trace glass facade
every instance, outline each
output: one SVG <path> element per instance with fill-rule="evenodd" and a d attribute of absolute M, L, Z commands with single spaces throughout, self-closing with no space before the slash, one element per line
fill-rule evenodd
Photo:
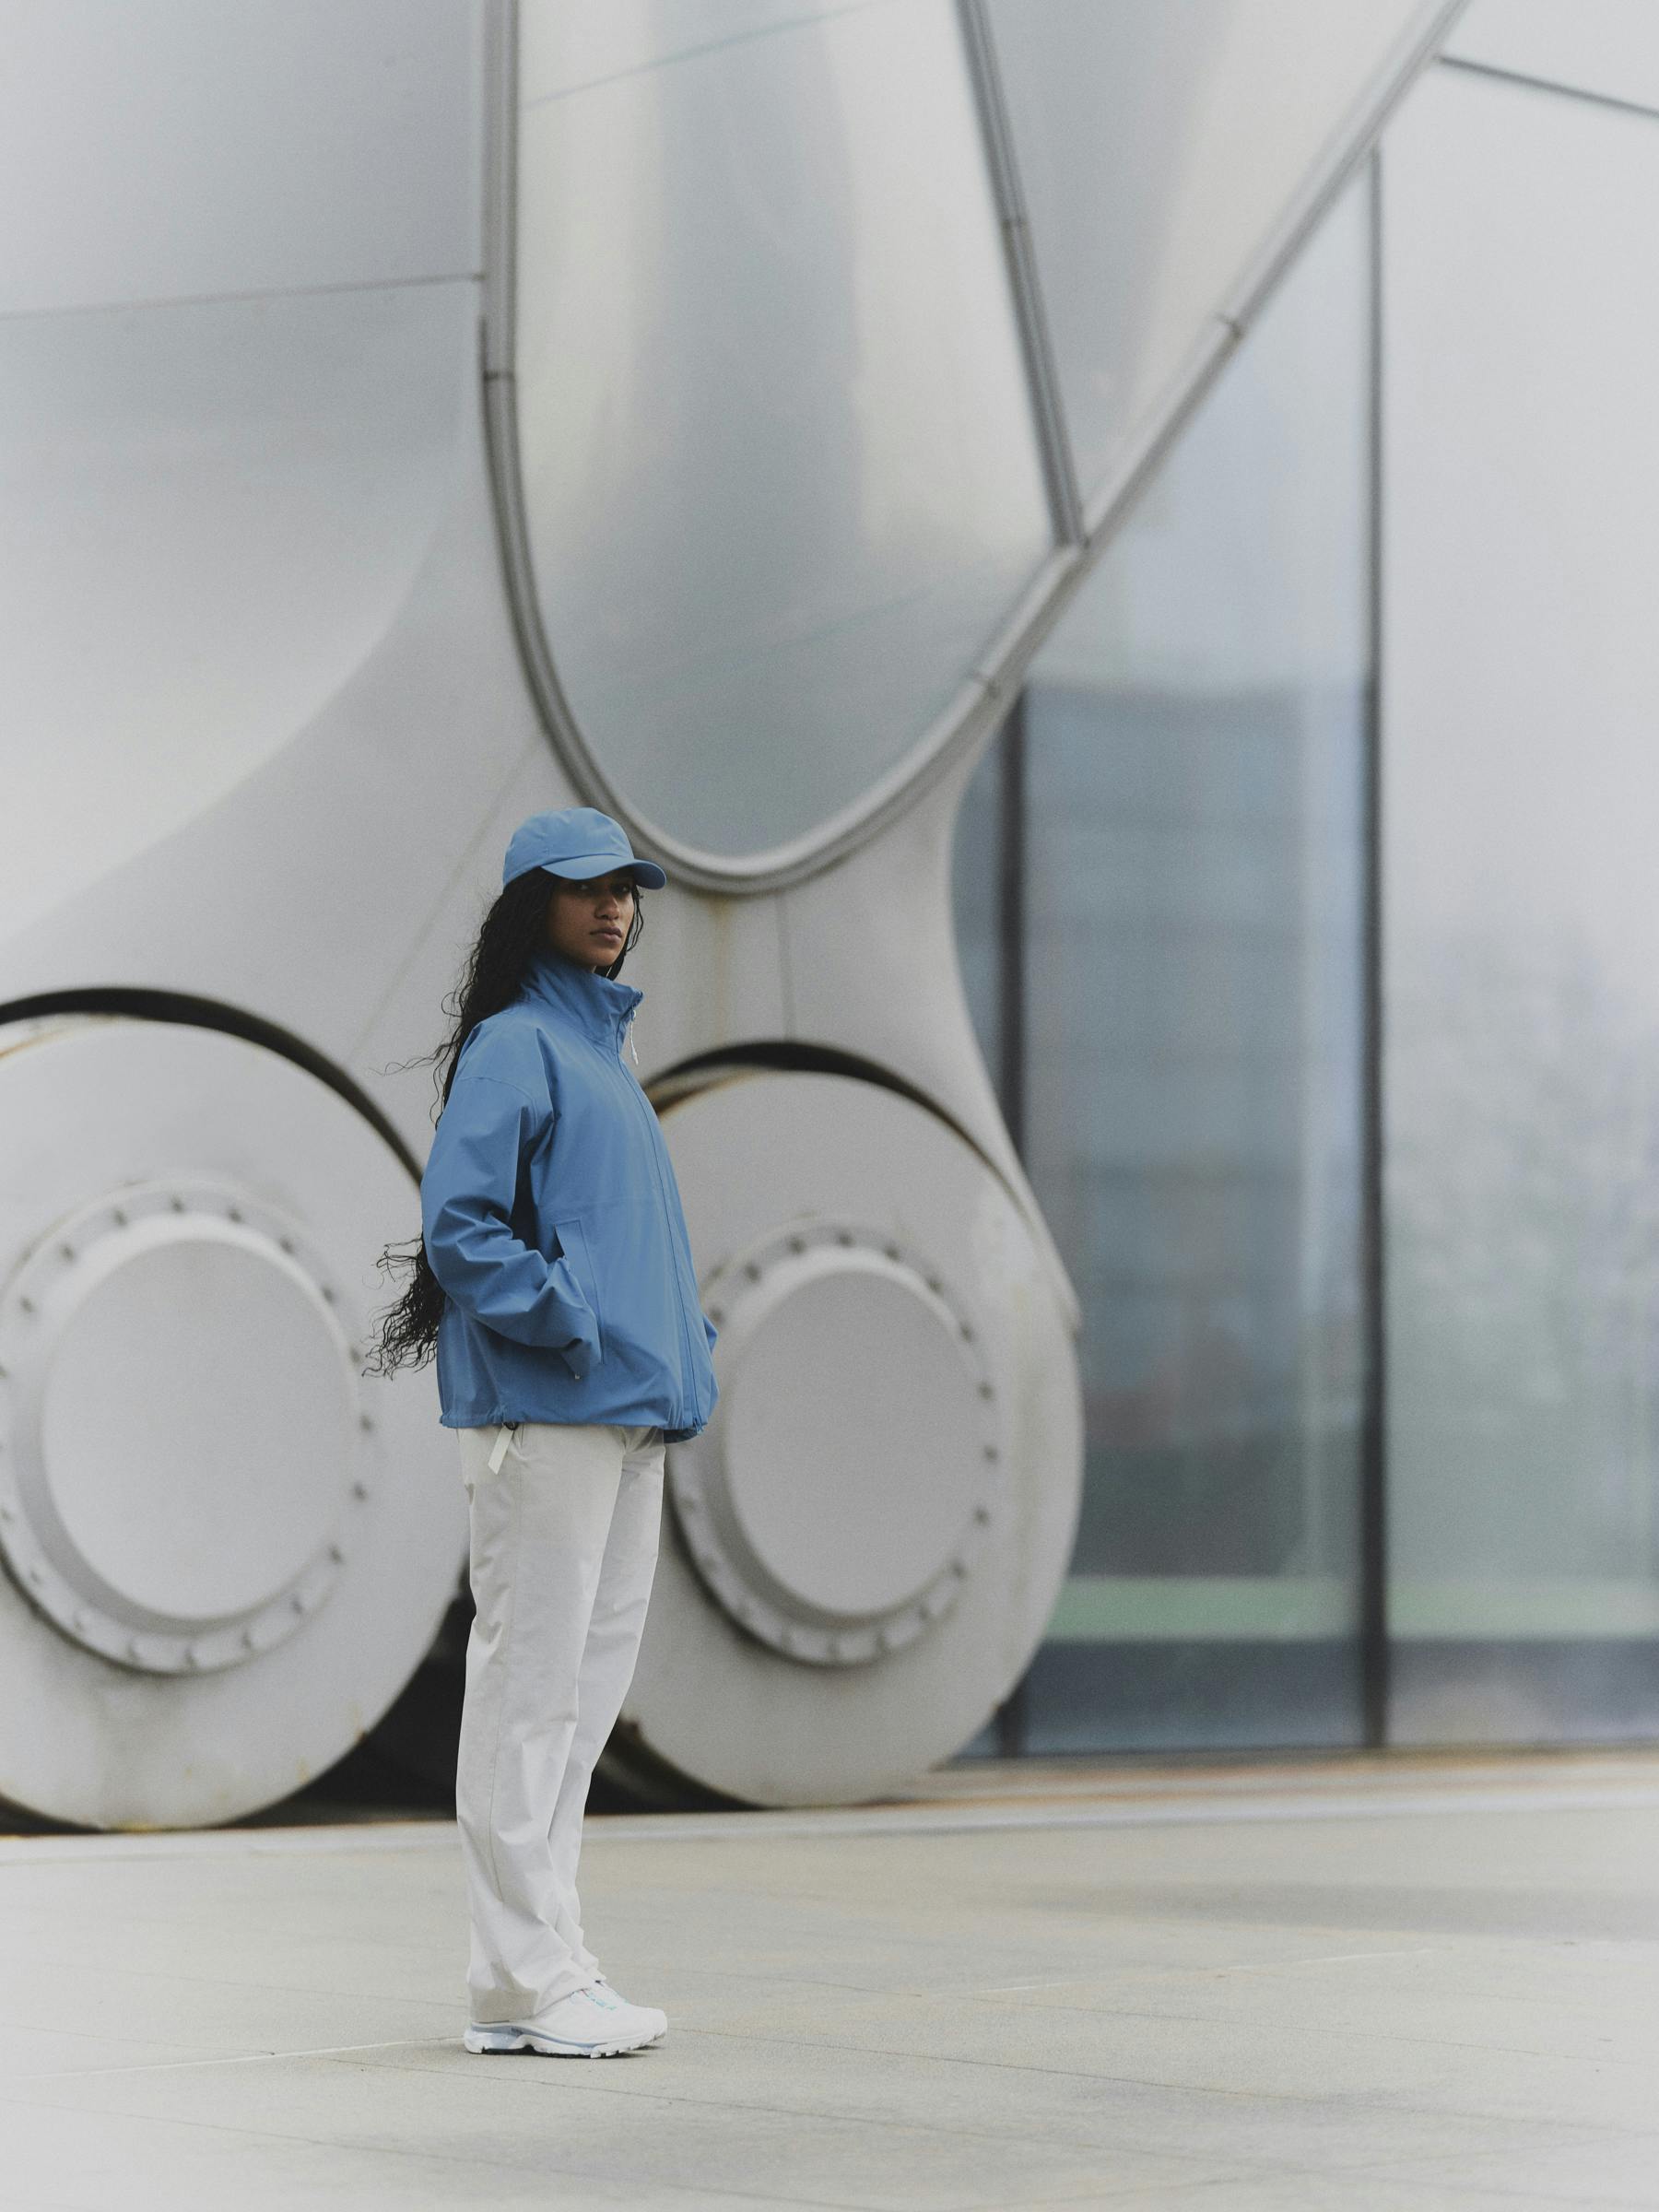
<path fill-rule="evenodd" d="M 1498 15 L 1475 9 L 1458 63 L 1430 73 L 1288 276 L 1033 665 L 1020 704 L 970 785 L 955 859 L 971 1000 L 1031 1180 L 1081 1294 L 1088 1432 L 1087 1496 L 1070 1577 L 1027 1678 L 972 1752 L 1634 1739 L 1659 1730 L 1659 1007 L 1647 783 L 1658 676 L 1659 473 L 1650 422 L 1659 368 L 1659 288 L 1636 210 L 1659 198 L 1659 113 L 1574 96 L 1572 57 L 1537 55 L 1568 87 L 1525 82 L 1519 52 L 1475 60 Z M 1586 12 L 1578 58 L 1637 26 L 1606 8 Z M 1021 887 L 1016 912 L 986 900 L 989 865 Z"/>
<path fill-rule="evenodd" d="M 1369 677 L 1370 176 L 1348 190 L 1031 667 L 1022 704 L 1024 893 L 1015 931 L 1025 999 L 1016 1123 L 1028 1171 L 1079 1292 L 1088 1435 L 1085 1503 L 1071 1578 L 1023 1693 L 1025 1749 L 1352 1742 L 1360 1735 L 1359 1500 L 1365 1389 L 1362 1265 L 1363 889 Z M 956 854 L 965 968 L 991 1065 L 1002 1058 L 1005 991 L 993 977 L 985 878 L 1004 836 L 1008 777 L 994 747 L 970 787 Z"/>
<path fill-rule="evenodd" d="M 1659 14 L 1649 0 L 1574 0 L 1565 7 L 1559 0 L 1474 0 L 1455 23 L 1445 50 L 1448 56 L 1537 80 L 1644 105 L 1659 112 Z"/>
<path fill-rule="evenodd" d="M 1651 779 L 1659 668 L 1659 474 L 1651 425 L 1659 373 L 1659 285 L 1641 209 L 1659 202 L 1659 120 L 1457 69 L 1419 88 L 1389 138 L 1385 160 L 1387 619 L 1383 682 L 1384 1135 L 1393 1730 L 1403 1741 L 1538 1740 L 1651 1732 L 1659 1715 L 1659 995 Z"/>

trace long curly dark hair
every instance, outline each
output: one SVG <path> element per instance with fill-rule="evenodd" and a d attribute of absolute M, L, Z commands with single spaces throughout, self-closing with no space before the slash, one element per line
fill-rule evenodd
<path fill-rule="evenodd" d="M 449 1098 L 461 1052 L 474 1027 L 518 998 L 531 955 L 547 944 L 547 912 L 555 892 L 547 870 L 533 867 L 506 885 L 485 914 L 455 989 L 442 1004 L 455 1023 L 450 1035 L 432 1053 L 398 1065 L 399 1070 L 430 1060 L 438 1063 L 434 1126 Z M 429 1264 L 422 1235 L 416 1236 L 412 1253 L 387 1245 L 376 1264 L 382 1273 L 411 1268 L 411 1278 L 400 1298 L 376 1319 L 382 1334 L 361 1371 L 390 1376 L 404 1363 L 418 1370 L 435 1355 L 438 1328 L 447 1296 Z M 617 959 L 600 972 L 616 979 L 642 932 L 644 899 L 636 880 L 633 921 Z"/>

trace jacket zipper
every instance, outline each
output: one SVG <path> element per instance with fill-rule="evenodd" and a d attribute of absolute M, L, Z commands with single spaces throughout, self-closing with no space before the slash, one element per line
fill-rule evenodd
<path fill-rule="evenodd" d="M 676 1253 L 676 1300 L 680 1321 L 683 1360 L 682 1374 L 688 1389 L 694 1364 L 690 1355 L 691 1348 L 684 1292 L 677 1263 L 677 1242 L 673 1231 L 672 1211 L 668 1206 L 666 1186 L 657 1148 L 662 1140 L 654 1112 L 639 1083 L 630 1077 L 622 1061 L 622 1024 L 618 1024 L 617 1038 L 617 1060 L 620 1076 L 650 1122 L 650 1145 L 670 1248 Z M 676 1426 L 686 1426 L 688 1410 L 684 1392 Z"/>

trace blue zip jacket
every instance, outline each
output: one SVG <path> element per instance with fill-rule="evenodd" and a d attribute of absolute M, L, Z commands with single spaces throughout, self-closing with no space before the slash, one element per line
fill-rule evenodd
<path fill-rule="evenodd" d="M 547 948 L 533 953 L 518 999 L 477 1025 L 465 1040 L 421 1182 L 423 1236 L 429 1263 L 447 1296 L 436 1343 L 441 1424 L 457 1428 L 520 1421 L 660 1426 L 668 1442 L 696 1436 L 708 1423 L 718 1395 L 711 1354 L 718 1333 L 702 1312 L 677 1182 L 654 1109 L 622 1057 L 622 1040 L 644 993 Z"/>

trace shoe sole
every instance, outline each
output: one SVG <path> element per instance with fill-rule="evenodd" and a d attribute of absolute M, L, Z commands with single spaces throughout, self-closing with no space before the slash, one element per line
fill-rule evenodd
<path fill-rule="evenodd" d="M 464 2037 L 465 2049 L 475 2054 L 507 2054 L 528 2051 L 537 2054 L 600 2058 L 646 2048 L 661 2041 L 666 2030 L 636 2039 L 620 2039 L 592 2043 L 569 2041 L 508 2027 L 467 2028 Z"/>

